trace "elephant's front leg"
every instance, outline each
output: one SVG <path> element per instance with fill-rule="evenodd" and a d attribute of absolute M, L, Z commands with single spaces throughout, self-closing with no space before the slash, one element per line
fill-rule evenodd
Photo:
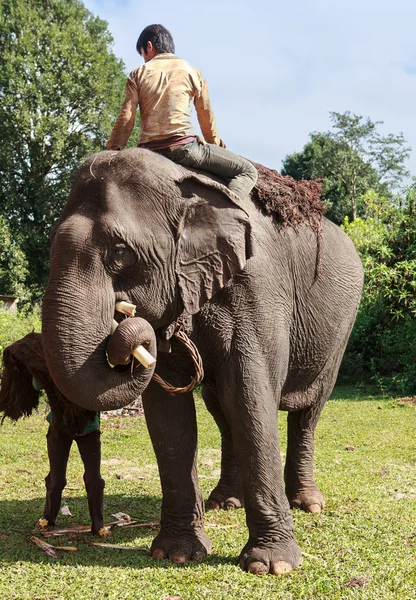
<path fill-rule="evenodd" d="M 288 412 L 288 440 L 286 461 L 284 473 L 287 497 L 291 506 L 302 509 L 307 512 L 320 513 L 325 506 L 325 500 L 323 495 L 315 484 L 313 473 L 314 433 L 320 414 L 326 399 L 326 397 L 315 405 L 296 412 Z"/>
<path fill-rule="evenodd" d="M 176 563 L 183 563 L 189 560 L 202 560 L 211 550 L 211 542 L 204 532 L 203 527 L 204 507 L 202 495 L 198 486 L 196 467 L 197 451 L 197 429 L 195 409 L 192 394 L 179 394 L 172 396 L 153 381 L 143 395 L 143 403 L 147 424 L 157 458 L 163 495 L 160 532 L 153 541 L 151 549 L 152 556 L 157 559 L 168 558 Z M 161 374 L 172 383 L 177 386 L 171 375 Z"/>
<path fill-rule="evenodd" d="M 243 377 L 237 372 L 234 377 L 228 376 L 224 388 L 223 409 L 231 428 L 234 446 L 241 469 L 247 523 L 249 531 L 249 539 L 240 556 L 240 566 L 251 573 L 260 574 L 266 573 L 279 574 L 287 572 L 301 564 L 302 560 L 301 553 L 294 538 L 292 514 L 284 490 L 277 423 L 277 404 L 274 392 L 266 373 L 259 374 L 258 364 L 252 368 L 245 366 Z"/>

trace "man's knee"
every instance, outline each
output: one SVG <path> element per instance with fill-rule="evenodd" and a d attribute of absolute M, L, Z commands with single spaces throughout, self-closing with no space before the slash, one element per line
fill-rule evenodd
<path fill-rule="evenodd" d="M 253 183 L 253 188 L 256 183 L 257 183 L 258 177 L 258 172 L 256 168 L 250 161 L 246 160 L 244 160 L 244 173 Z"/>

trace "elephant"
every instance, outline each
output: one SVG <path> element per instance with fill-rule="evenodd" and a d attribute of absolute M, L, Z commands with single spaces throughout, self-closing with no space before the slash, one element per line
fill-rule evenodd
<path fill-rule="evenodd" d="M 221 431 L 221 478 L 209 498 L 209 506 L 221 508 L 244 506 L 249 536 L 238 560 L 241 568 L 251 573 L 280 575 L 299 566 L 303 558 L 295 540 L 291 506 L 317 513 L 324 507 L 324 497 L 313 478 L 314 431 L 321 411 L 332 390 L 359 305 L 364 272 L 353 243 L 341 229 L 322 216 L 320 265 L 317 270 L 317 234 L 307 221 L 286 228 L 251 199 L 240 200 L 221 183 L 145 149 L 133 148 L 117 152 L 105 151 L 94 154 L 80 167 L 65 207 L 51 234 L 50 275 L 42 304 L 42 332 L 48 369 L 62 395 L 88 410 L 107 410 L 125 406 L 142 393 L 145 416 L 158 464 L 162 490 L 160 531 L 152 542 L 151 553 L 156 560 L 166 558 L 178 564 L 205 558 L 212 546 L 203 528 L 204 504 L 197 480 L 197 426 L 192 392 L 172 395 L 154 381 L 154 366 L 148 369 L 128 359 L 133 347 L 142 343 L 157 360 L 156 373 L 175 386 L 187 385 L 193 368 L 187 350 L 172 334 L 175 324 L 181 323 L 201 354 L 205 373 L 202 388 L 203 399 Z M 116 303 L 123 300 L 135 304 L 138 316 L 122 320 L 108 343 Z M 286 463 L 282 469 L 277 423 L 279 410 L 287 412 L 288 440 Z"/>

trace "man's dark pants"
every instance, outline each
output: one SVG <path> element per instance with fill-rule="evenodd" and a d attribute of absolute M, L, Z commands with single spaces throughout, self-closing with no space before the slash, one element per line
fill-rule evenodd
<path fill-rule="evenodd" d="M 258 174 L 256 169 L 250 161 L 217 145 L 211 144 L 204 144 L 198 141 L 196 141 L 180 146 L 173 146 L 168 149 L 158 150 L 159 153 L 165 156 L 174 162 L 187 167 L 204 170 L 217 176 L 224 180 L 229 189 L 242 199 L 247 197 L 257 181 Z"/>

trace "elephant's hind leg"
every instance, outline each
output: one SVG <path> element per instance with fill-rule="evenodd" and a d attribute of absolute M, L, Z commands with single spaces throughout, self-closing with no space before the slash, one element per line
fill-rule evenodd
<path fill-rule="evenodd" d="M 324 496 L 316 486 L 313 475 L 314 431 L 324 402 L 295 412 L 288 413 L 288 441 L 286 461 L 284 472 L 286 494 L 290 505 L 308 512 L 319 513 L 325 506 Z"/>
<path fill-rule="evenodd" d="M 233 447 L 230 429 L 220 405 L 215 391 L 211 385 L 204 385 L 202 393 L 204 401 L 209 411 L 212 415 L 221 433 L 221 474 L 220 479 L 216 486 L 211 492 L 206 504 L 207 509 L 224 509 L 228 510 L 242 508 L 244 505 L 243 492 L 240 473 L 240 468 Z"/>
<path fill-rule="evenodd" d="M 332 355 L 313 383 L 304 392 L 299 392 L 299 406 L 306 406 L 296 411 L 296 405 L 291 408 L 283 408 L 287 399 L 283 393 L 281 402 L 282 410 L 289 410 L 288 419 L 288 441 L 286 461 L 284 472 L 286 494 L 291 506 L 299 508 L 307 512 L 320 513 L 325 506 L 325 499 L 315 483 L 313 475 L 314 433 L 322 410 L 334 387 L 338 373 L 339 368 L 352 326 L 351 323 Z M 314 398 L 313 403 L 306 407 L 307 399 Z"/>

